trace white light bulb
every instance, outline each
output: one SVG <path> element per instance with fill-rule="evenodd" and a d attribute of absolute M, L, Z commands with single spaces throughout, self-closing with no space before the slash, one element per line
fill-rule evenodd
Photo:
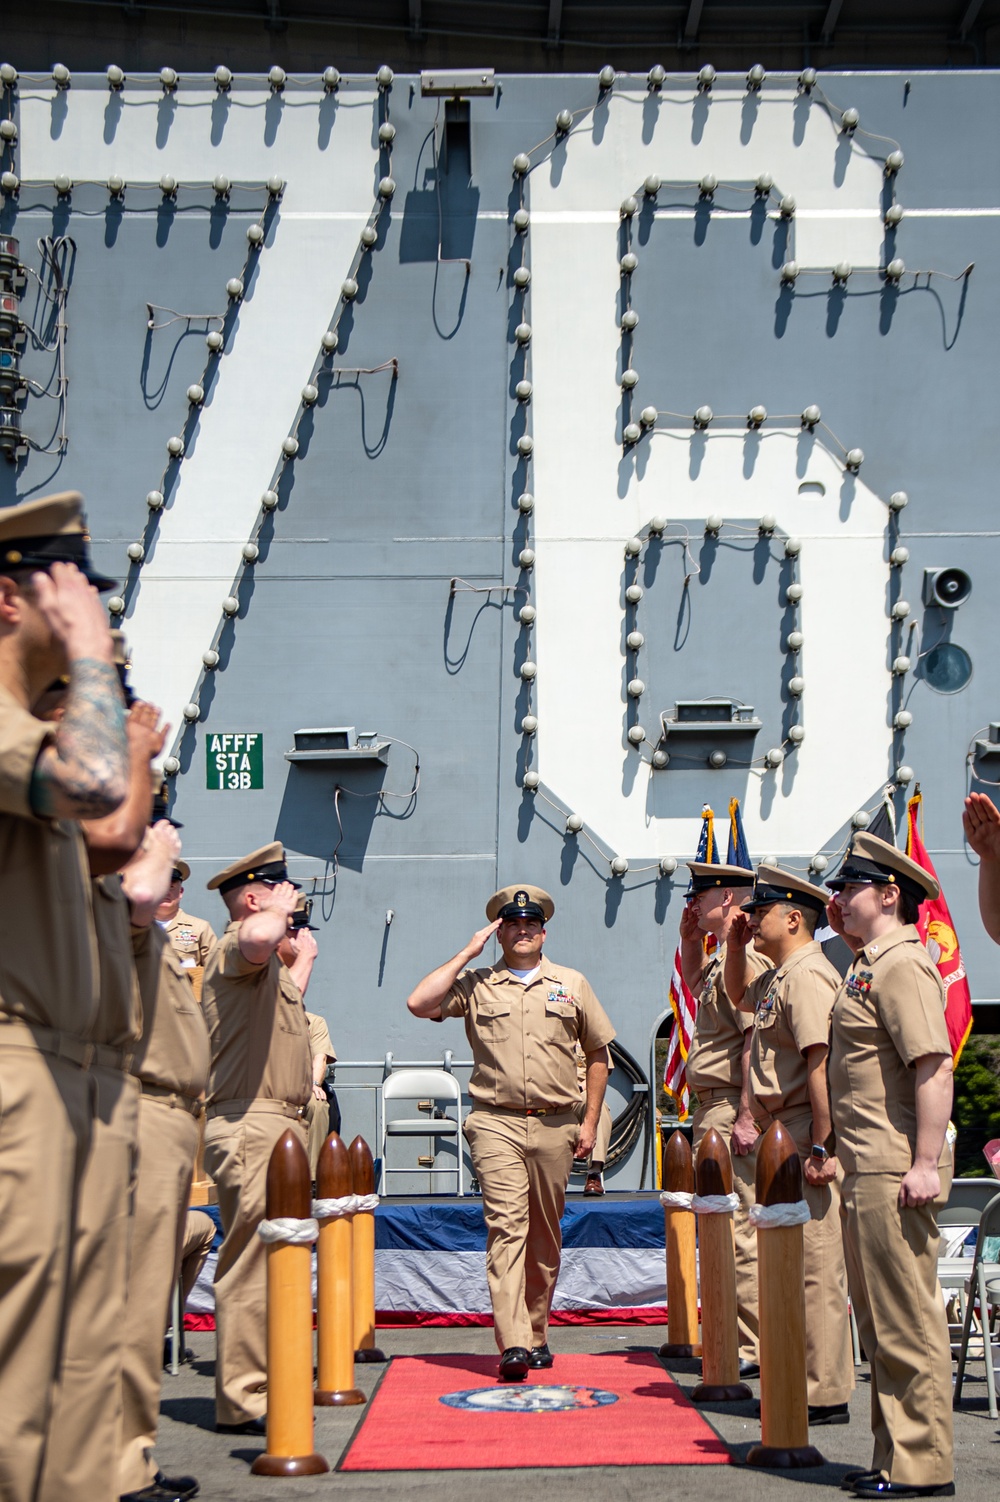
<path fill-rule="evenodd" d="M 771 174 L 767 173 L 759 174 L 755 183 L 755 192 L 758 196 L 766 198 L 770 193 L 774 186 L 774 180 Z"/>
<path fill-rule="evenodd" d="M 533 605 L 525 604 L 520 609 L 518 614 L 519 620 L 524 626 L 529 626 L 533 624 L 536 618 L 536 609 Z"/>
<path fill-rule="evenodd" d="M 226 291 L 230 299 L 235 301 L 241 299 L 244 293 L 244 282 L 239 278 L 234 277 L 229 279 L 226 284 Z"/>
<path fill-rule="evenodd" d="M 712 408 L 707 405 L 701 405 L 696 410 L 693 417 L 694 426 L 699 429 L 704 429 L 708 427 L 712 421 L 714 416 Z"/>
<path fill-rule="evenodd" d="M 535 503 L 534 496 L 529 492 L 523 492 L 518 498 L 517 504 L 520 512 L 525 515 L 529 514 L 533 511 Z"/>
<path fill-rule="evenodd" d="M 782 197 L 779 203 L 779 212 L 782 218 L 788 220 L 794 218 L 796 211 L 796 200 L 793 195 L 787 194 Z"/>
<path fill-rule="evenodd" d="M 526 735 L 532 735 L 536 732 L 538 724 L 537 717 L 529 714 L 522 718 L 520 728 L 522 733 Z"/>
<path fill-rule="evenodd" d="M 840 261 L 833 267 L 832 274 L 834 282 L 841 285 L 846 283 L 852 274 L 853 268 L 850 262 L 844 261 Z"/>
<path fill-rule="evenodd" d="M 635 747 L 641 746 L 645 740 L 645 733 L 644 728 L 640 725 L 636 724 L 631 726 L 627 733 L 627 740 Z"/>
<path fill-rule="evenodd" d="M 526 232 L 530 224 L 530 215 L 526 209 L 520 208 L 515 213 L 513 217 L 513 224 L 518 233 L 522 233 Z"/>
<path fill-rule="evenodd" d="M 647 85 L 649 89 L 654 90 L 660 89 L 666 77 L 665 69 L 659 64 L 655 64 L 650 69 L 647 76 Z"/>
<path fill-rule="evenodd" d="M 637 443 L 640 439 L 642 435 L 642 429 L 638 423 L 631 422 L 625 426 L 623 433 L 623 437 L 625 444 L 629 445 Z"/>
<path fill-rule="evenodd" d="M 645 684 L 643 680 L 639 678 L 634 678 L 629 681 L 627 688 L 628 695 L 633 698 L 637 698 L 641 697 L 645 690 Z"/>
<path fill-rule="evenodd" d="M 643 408 L 640 414 L 640 422 L 643 427 L 654 427 L 658 416 L 658 410 L 652 406 L 648 406 Z"/>
<path fill-rule="evenodd" d="M 526 289 L 530 283 L 531 276 L 529 268 L 523 265 L 516 268 L 513 274 L 513 281 L 515 286 L 520 290 Z"/>
<path fill-rule="evenodd" d="M 526 153 L 521 152 L 514 157 L 512 166 L 515 174 L 519 176 L 526 174 L 530 167 L 530 159 Z"/>
<path fill-rule="evenodd" d="M 259 557 L 259 548 L 254 542 L 246 542 L 241 549 L 244 562 L 251 564 L 255 562 Z"/>
<path fill-rule="evenodd" d="M 183 438 L 177 434 L 168 439 L 167 446 L 168 454 L 173 458 L 178 458 L 182 457 L 185 451 L 185 446 Z"/>
<path fill-rule="evenodd" d="M 775 769 L 781 765 L 785 758 L 785 753 L 779 746 L 768 750 L 765 754 L 765 763 L 770 769 Z"/>
<path fill-rule="evenodd" d="M 796 261 L 792 260 L 783 264 L 780 274 L 782 283 L 793 284 L 799 276 L 800 268 Z"/>
<path fill-rule="evenodd" d="M 787 537 L 784 543 L 784 552 L 786 557 L 792 558 L 797 557 L 801 553 L 802 545 L 801 540 L 795 537 Z"/>
<path fill-rule="evenodd" d="M 179 77 L 177 73 L 173 68 L 168 66 L 161 69 L 159 75 L 159 80 L 164 93 L 170 93 L 176 90 L 179 81 Z"/>
<path fill-rule="evenodd" d="M 380 179 L 378 186 L 378 194 L 384 201 L 392 198 L 396 190 L 396 184 L 394 179 L 390 176 L 386 176 Z"/>
<path fill-rule="evenodd" d="M 52 69 L 52 78 L 58 89 L 66 89 L 70 87 L 71 83 L 71 74 L 69 68 L 61 63 L 56 63 Z"/>
<path fill-rule="evenodd" d="M 533 386 L 529 380 L 520 380 L 515 387 L 515 394 L 519 402 L 526 403 L 531 399 Z"/>
<path fill-rule="evenodd" d="M 659 770 L 665 769 L 669 766 L 670 758 L 668 753 L 663 748 L 658 748 L 652 752 L 651 760 L 653 767 Z"/>
<path fill-rule="evenodd" d="M 265 490 L 262 495 L 261 500 L 261 506 L 266 511 L 272 511 L 277 508 L 279 501 L 279 497 L 276 491 L 270 490 Z"/>
<path fill-rule="evenodd" d="M 640 602 L 643 596 L 643 590 L 641 586 L 637 584 L 630 584 L 625 591 L 625 596 L 626 600 L 629 604 L 636 605 Z"/>
<path fill-rule="evenodd" d="M 913 780 L 914 774 L 913 769 L 906 764 L 902 764 L 896 768 L 895 776 L 895 780 L 898 785 L 903 786 L 907 785 Z"/>
<path fill-rule="evenodd" d="M 281 92 L 284 88 L 286 81 L 286 74 L 284 69 L 277 65 L 275 65 L 270 68 L 268 75 L 268 81 L 272 92 Z"/>
<path fill-rule="evenodd" d="M 212 354 L 220 354 L 224 346 L 224 336 L 219 330 L 211 330 L 206 337 L 206 346 Z"/>
<path fill-rule="evenodd" d="M 534 771 L 526 771 L 523 777 L 523 787 L 528 791 L 535 791 L 538 787 L 540 782 L 540 778 L 538 773 Z"/>
<path fill-rule="evenodd" d="M 634 536 L 627 540 L 624 547 L 625 556 L 631 558 L 638 557 L 642 549 L 642 542 L 640 538 Z"/>
<path fill-rule="evenodd" d="M 339 345 L 339 335 L 337 331 L 329 329 L 323 333 L 321 340 L 321 345 L 325 354 L 330 354 L 336 351 Z"/>
<path fill-rule="evenodd" d="M 533 439 L 531 435 L 526 434 L 519 437 L 516 445 L 518 453 L 525 458 L 531 455 L 533 451 Z"/>
<path fill-rule="evenodd" d="M 788 586 L 785 592 L 786 601 L 790 604 L 796 604 L 801 601 L 803 594 L 803 587 L 799 582 L 794 582 Z"/>
<path fill-rule="evenodd" d="M 721 750 L 716 750 L 711 752 L 708 758 L 708 762 L 711 767 L 718 770 L 725 766 L 727 762 L 727 756 L 725 752 Z"/>
<path fill-rule="evenodd" d="M 611 860 L 611 870 L 616 877 L 622 877 L 628 872 L 629 866 L 627 859 L 621 856 L 617 856 Z"/>
<path fill-rule="evenodd" d="M 858 110 L 853 107 L 849 107 L 842 112 L 841 119 L 841 124 L 842 128 L 845 133 L 850 133 L 857 129 L 860 121 L 860 115 Z"/>
<path fill-rule="evenodd" d="M 317 387 L 313 383 L 309 383 L 302 388 L 301 399 L 303 406 L 310 407 L 318 400 L 319 392 Z"/>
<path fill-rule="evenodd" d="M 747 86 L 749 91 L 755 91 L 760 89 L 766 77 L 766 71 L 762 64 L 755 64 L 748 70 L 747 77 Z"/>
<path fill-rule="evenodd" d="M 230 617 L 234 616 L 238 613 L 239 607 L 239 602 L 236 596 L 229 595 L 223 599 L 221 607 L 224 614 Z"/>
<path fill-rule="evenodd" d="M 909 498 L 906 492 L 902 491 L 898 491 L 891 494 L 888 503 L 890 509 L 895 512 L 899 512 L 907 506 Z"/>
<path fill-rule="evenodd" d="M 518 559 L 519 567 L 523 570 L 529 570 L 534 566 L 535 560 L 535 551 L 529 548 L 524 548 L 519 552 Z"/>
<path fill-rule="evenodd" d="M 713 536 L 717 536 L 721 530 L 724 523 L 724 518 L 717 514 L 710 514 L 705 520 L 704 526 L 705 534 Z"/>
<path fill-rule="evenodd" d="M 566 820 L 566 832 L 576 834 L 583 828 L 584 820 L 579 814 L 571 813 Z"/>
<path fill-rule="evenodd" d="M 659 515 L 655 515 L 649 520 L 648 529 L 650 534 L 656 536 L 662 535 L 667 526 L 667 519 Z"/>
<path fill-rule="evenodd" d="M 887 207 L 883 216 L 886 227 L 894 230 L 901 222 L 904 216 L 904 210 L 901 204 L 897 203 L 893 203 Z"/>
<path fill-rule="evenodd" d="M 828 867 L 828 859 L 824 854 L 817 853 L 811 859 L 809 863 L 809 870 L 816 874 L 822 874 Z"/>
<path fill-rule="evenodd" d="M 805 681 L 802 676 L 796 675 L 789 680 L 787 685 L 789 694 L 794 697 L 799 697 L 803 694 L 805 686 Z"/>
<path fill-rule="evenodd" d="M 200 707 L 196 702 L 190 701 L 183 706 L 182 714 L 186 721 L 192 722 L 197 721 L 200 717 Z"/>
<path fill-rule="evenodd" d="M 911 661 L 909 657 L 905 655 L 900 655 L 895 658 L 892 665 L 892 671 L 895 676 L 903 676 L 911 670 Z"/>
<path fill-rule="evenodd" d="M 265 232 L 263 227 L 257 223 L 250 224 L 246 231 L 246 237 L 251 247 L 258 248 L 263 244 L 265 237 Z"/>
<path fill-rule="evenodd" d="M 341 287 L 341 297 L 346 302 L 353 300 L 358 294 L 359 287 L 357 281 L 352 277 L 344 280 Z"/>
<path fill-rule="evenodd" d="M 821 410 L 817 404 L 811 404 L 803 409 L 801 416 L 801 423 L 804 428 L 813 429 L 821 420 Z"/>
<path fill-rule="evenodd" d="M 890 564 L 895 567 L 903 567 L 909 560 L 910 554 L 908 549 L 904 546 L 895 547 L 890 555 Z"/>
<path fill-rule="evenodd" d="M 172 755 L 165 758 L 163 764 L 164 773 L 168 776 L 174 776 L 180 771 L 180 763 L 179 759 Z"/>
<path fill-rule="evenodd" d="M 621 381 L 621 387 L 626 390 L 631 390 L 638 384 L 639 378 L 637 371 L 631 368 L 628 368 L 622 372 Z"/>
<path fill-rule="evenodd" d="M 892 618 L 897 621 L 901 621 L 910 615 L 910 603 L 905 600 L 899 600 L 892 606 L 891 613 Z"/>
<path fill-rule="evenodd" d="M 387 89 L 392 86 L 394 75 L 393 69 L 388 65 L 383 65 L 379 67 L 376 77 L 380 89 Z"/>
<path fill-rule="evenodd" d="M 520 666 L 520 677 L 527 682 L 534 680 L 537 675 L 537 664 L 531 660 L 527 660 Z"/>
<path fill-rule="evenodd" d="M 142 543 L 138 542 L 133 542 L 128 545 L 127 550 L 127 555 L 130 561 L 134 563 L 140 563 L 144 561 L 145 557 L 145 549 Z"/>
<path fill-rule="evenodd" d="M 708 199 L 712 198 L 718 187 L 718 178 L 713 174 L 709 173 L 702 176 L 698 183 L 699 193 L 701 197 Z"/>
<path fill-rule="evenodd" d="M 665 856 L 660 858 L 658 865 L 660 874 L 664 876 L 670 876 L 677 870 L 677 859 L 671 856 Z"/>
<path fill-rule="evenodd" d="M 563 108 L 557 114 L 555 120 L 555 126 L 558 133 L 564 134 L 570 131 L 573 121 L 573 115 L 569 109 Z"/>
<path fill-rule="evenodd" d="M 620 266 L 621 272 L 625 275 L 631 275 L 637 269 L 638 263 L 638 257 L 634 252 L 629 251 L 620 259 Z"/>
<path fill-rule="evenodd" d="M 230 69 L 224 65 L 220 65 L 215 69 L 213 77 L 217 90 L 222 93 L 228 92 L 231 87 L 233 79 L 233 75 Z"/>
<path fill-rule="evenodd" d="M 802 631 L 793 631 L 788 634 L 786 644 L 787 650 L 792 653 L 796 653 L 801 650 L 804 638 Z"/>
<path fill-rule="evenodd" d="M 750 409 L 747 418 L 747 424 L 748 428 L 759 429 L 767 419 L 767 409 L 762 405 L 756 405 Z"/>
<path fill-rule="evenodd" d="M 124 598 L 117 595 L 113 595 L 109 597 L 107 604 L 109 612 L 112 616 L 120 616 L 124 614 L 126 606 Z"/>
<path fill-rule="evenodd" d="M 633 309 L 627 309 L 622 316 L 620 328 L 625 332 L 634 332 L 639 322 L 638 314 Z"/>
<path fill-rule="evenodd" d="M 886 280 L 893 283 L 898 283 L 904 275 L 906 270 L 904 261 L 900 258 L 893 258 L 887 265 L 885 269 Z"/>
<path fill-rule="evenodd" d="M 170 174 L 162 174 L 159 180 L 159 188 L 164 197 L 172 198 L 176 195 L 178 184 L 176 178 Z"/>
<path fill-rule="evenodd" d="M 526 345 L 530 342 L 532 335 L 531 325 L 525 322 L 517 324 L 515 331 L 515 338 L 519 345 Z"/>
<path fill-rule="evenodd" d="M 324 86 L 324 90 L 328 93 L 332 92 L 338 88 L 341 80 L 341 75 L 339 70 L 333 66 L 329 66 L 324 69 L 322 76 L 322 81 Z"/>
<path fill-rule="evenodd" d="M 644 644 L 644 634 L 638 631 L 632 631 L 627 634 L 626 640 L 626 644 L 629 650 L 636 652 L 640 650 Z"/>
<path fill-rule="evenodd" d="M 606 64 L 601 69 L 598 76 L 599 85 L 604 90 L 610 89 L 614 84 L 616 77 L 615 69 L 610 64 Z"/>
<path fill-rule="evenodd" d="M 893 726 L 895 730 L 900 731 L 905 730 L 911 726 L 913 717 L 912 713 L 906 710 L 900 710 L 894 715 L 893 722 Z"/>
<path fill-rule="evenodd" d="M 215 649 L 208 649 L 203 653 L 202 658 L 203 664 L 207 670 L 214 670 L 218 665 L 220 659 L 219 654 Z"/>
<path fill-rule="evenodd" d="M 622 200 L 620 207 L 620 217 L 624 219 L 628 219 L 634 216 L 638 210 L 638 202 L 635 196 L 629 195 Z"/>
<path fill-rule="evenodd" d="M 857 830 L 861 830 L 867 828 L 870 823 L 870 816 L 868 812 L 864 810 L 858 810 L 852 815 L 851 822 L 852 827 Z"/>
<path fill-rule="evenodd" d="M 293 458 L 297 455 L 299 448 L 299 443 L 296 437 L 289 435 L 282 442 L 282 451 L 285 457 L 289 459 Z"/>
<path fill-rule="evenodd" d="M 805 737 L 805 729 L 800 725 L 795 724 L 790 727 L 787 733 L 787 739 L 795 746 L 801 745 Z"/>
<path fill-rule="evenodd" d="M 150 511 L 157 511 L 163 508 L 164 504 L 164 496 L 162 492 L 158 490 L 151 490 L 146 497 L 146 503 Z"/>
<path fill-rule="evenodd" d="M 189 386 L 186 393 L 188 402 L 193 406 L 200 406 L 204 401 L 205 394 L 204 389 L 200 384 L 195 383 Z"/>
<path fill-rule="evenodd" d="M 711 64 L 707 64 L 701 67 L 697 76 L 697 85 L 700 90 L 706 92 L 710 90 L 716 78 L 716 70 Z"/>

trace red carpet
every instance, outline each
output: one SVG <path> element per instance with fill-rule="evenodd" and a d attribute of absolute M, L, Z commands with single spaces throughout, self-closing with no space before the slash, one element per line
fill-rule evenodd
<path fill-rule="evenodd" d="M 483 1469 L 612 1465 L 729 1464 L 729 1451 L 650 1353 L 623 1353 L 608 1355 L 558 1355 L 552 1370 L 532 1372 L 523 1384 L 499 1384 L 496 1379 L 497 1357 L 449 1355 L 393 1359 L 339 1468 L 348 1471 Z M 547 1388 L 560 1409 L 538 1412 Z M 499 1401 L 519 1405 L 519 1411 L 495 1411 Z"/>

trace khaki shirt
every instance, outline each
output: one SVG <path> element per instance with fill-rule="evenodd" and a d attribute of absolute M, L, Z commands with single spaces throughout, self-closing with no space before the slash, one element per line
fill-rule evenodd
<path fill-rule="evenodd" d="M 174 918 L 161 925 L 185 969 L 204 966 L 218 942 L 215 932 L 207 920 L 193 916 L 179 909 Z"/>
<path fill-rule="evenodd" d="M 747 989 L 743 1002 L 754 1006 L 750 1067 L 751 1108 L 756 1104 L 765 1115 L 787 1114 L 810 1106 L 806 1050 L 815 1045 L 828 1045 L 831 1009 L 842 978 L 824 955 L 820 943 L 813 941 L 798 948 L 784 963 L 756 978 Z"/>
<path fill-rule="evenodd" d="M 91 1035 L 91 1041 L 125 1049 L 138 1040 L 142 1031 L 142 1008 L 132 949 L 129 908 L 119 875 L 113 874 L 92 879 L 93 915 L 99 958 L 100 982 L 100 1001 L 98 1013 Z"/>
<path fill-rule="evenodd" d="M 517 1109 L 572 1108 L 579 1103 L 580 1093 L 574 1047 L 578 1041 L 585 1053 L 603 1048 L 615 1037 L 615 1030 L 582 973 L 550 962 L 543 955 L 537 976 L 525 987 L 503 964 L 462 972 L 441 1004 L 442 1017 L 463 1017 L 474 1060 L 469 1093 L 476 1104 Z"/>
<path fill-rule="evenodd" d="M 307 1010 L 306 1015 L 308 1026 L 311 1059 L 315 1059 L 318 1055 L 323 1054 L 329 1062 L 335 1062 L 337 1058 L 326 1021 L 317 1014 L 313 1014 Z"/>
<path fill-rule="evenodd" d="M 295 1106 L 306 1105 L 312 1094 L 312 1074 L 308 1027 L 302 997 L 290 974 L 274 954 L 261 966 L 246 959 L 239 947 L 239 922 L 230 922 L 209 960 L 203 981 L 202 1006 L 211 1041 L 211 1065 L 207 1097 L 209 1105 L 223 1106 L 228 1102 L 270 1098 Z"/>
<path fill-rule="evenodd" d="M 742 1055 L 745 1033 L 752 1024 L 752 1013 L 735 1007 L 724 986 L 725 944 L 720 944 L 705 968 L 686 1071 L 689 1085 L 696 1093 L 707 1090 L 727 1090 L 739 1095 L 742 1089 Z M 757 974 L 763 973 L 768 967 L 766 959 L 748 945 L 746 958 Z"/>
<path fill-rule="evenodd" d="M 162 927 L 155 923 L 147 927 L 132 927 L 131 938 L 143 1010 L 143 1035 L 134 1052 L 132 1070 L 142 1082 L 194 1099 L 200 1098 L 207 1084 L 210 1064 L 210 1046 L 207 1026 L 189 980 Z"/>
<path fill-rule="evenodd" d="M 944 991 L 939 975 L 914 926 L 907 925 L 883 935 L 858 952 L 833 1006 L 829 1066 L 830 1099 L 838 1156 L 846 1172 L 905 1173 L 911 1168 L 916 1143 L 915 1060 L 930 1055 L 952 1054 L 944 1017 Z M 940 1162 L 950 1164 L 950 1150 L 945 1142 Z"/>
<path fill-rule="evenodd" d="M 0 945 L 0 1013 L 42 1026 L 91 1040 L 99 1006 L 99 968 L 91 912 L 91 894 L 86 852 L 80 828 L 75 822 L 35 817 L 30 805 L 30 787 L 38 754 L 53 737 L 55 729 L 32 716 L 0 685 L 0 911 L 3 915 L 3 936 Z"/>

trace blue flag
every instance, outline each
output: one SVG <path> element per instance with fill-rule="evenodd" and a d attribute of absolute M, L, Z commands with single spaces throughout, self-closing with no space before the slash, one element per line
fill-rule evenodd
<path fill-rule="evenodd" d="M 753 869 L 744 832 L 738 799 L 732 798 L 729 805 L 729 815 L 730 823 L 727 864 L 747 869 Z"/>
<path fill-rule="evenodd" d="M 706 803 L 703 807 L 702 818 L 703 822 L 695 859 L 699 862 L 710 863 L 720 863 L 719 849 L 714 830 L 714 812 Z"/>

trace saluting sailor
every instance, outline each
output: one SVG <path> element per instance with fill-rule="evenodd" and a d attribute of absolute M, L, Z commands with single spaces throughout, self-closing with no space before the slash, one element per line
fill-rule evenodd
<path fill-rule="evenodd" d="M 714 1127 L 732 1149 L 733 1189 L 741 1203 L 734 1217 L 740 1364 L 740 1376 L 758 1376 L 758 1310 L 756 1234 L 749 1221 L 749 1207 L 754 1203 L 757 1129 L 749 1107 L 748 1080 L 751 1016 L 734 1005 L 725 987 L 726 941 L 741 903 L 750 896 L 755 880 L 753 869 L 715 863 L 687 862 L 692 879 L 680 926 L 682 972 L 687 986 L 698 1003 L 694 1031 L 687 1062 L 687 1080 L 699 1103 L 693 1117 L 693 1148 L 696 1153 L 705 1134 Z M 756 975 L 768 968 L 767 959 L 751 951 L 747 960 Z M 717 949 L 708 956 L 703 941 L 710 934 L 717 939 Z"/>
<path fill-rule="evenodd" d="M 869 833 L 858 833 L 835 879 L 826 883 L 836 893 L 827 910 L 832 924 L 854 952 L 854 961 L 833 1006 L 829 1068 L 830 1096 L 838 1156 L 844 1169 L 842 1197 L 848 1277 L 861 1340 L 871 1365 L 873 1450 L 872 1469 L 845 1477 L 859 1497 L 953 1496 L 952 1352 L 937 1273 L 939 1238 L 934 1209 L 947 1201 L 952 1171 L 946 1132 L 952 1101 L 952 1056 L 944 1015 L 942 981 L 915 928 L 921 902 L 940 893 L 936 881 L 895 847 Z"/>
<path fill-rule="evenodd" d="M 307 1019 L 295 972 L 282 965 L 277 954 L 296 906 L 298 886 L 289 881 L 283 847 L 275 842 L 235 861 L 210 879 L 208 888 L 219 891 L 232 918 L 205 969 L 202 1002 L 211 1042 L 204 1163 L 217 1186 L 224 1235 L 215 1278 L 217 1341 L 216 1386 L 216 1428 L 228 1432 L 265 1432 L 266 1392 L 266 1249 L 256 1230 L 265 1213 L 266 1173 L 272 1149 L 287 1127 L 292 1127 L 307 1148 L 303 1112 L 311 1091 L 311 1062 Z"/>
<path fill-rule="evenodd" d="M 474 1060 L 470 1089 L 473 1106 L 464 1128 L 482 1195 L 487 1228 L 487 1273 L 500 1358 L 499 1375 L 503 1381 L 522 1380 L 530 1368 L 548 1368 L 554 1363 L 547 1341 L 549 1312 L 559 1268 L 561 1245 L 560 1220 L 573 1159 L 588 1159 L 593 1149 L 609 1071 L 608 1045 L 616 1033 L 585 977 L 578 971 L 550 962 L 543 954 L 547 922 L 555 913 L 552 898 L 537 886 L 509 886 L 493 894 L 486 906 L 487 923 L 453 958 L 423 978 L 406 1003 L 415 1016 L 428 1018 L 463 1017 Z M 493 966 L 470 968 L 494 935 L 499 939 L 504 959 Z M 574 1048 L 578 1042 L 586 1057 L 586 1103 L 582 1114 Z"/>
<path fill-rule="evenodd" d="M 831 1009 L 842 979 L 813 937 L 821 914 L 825 913 L 829 894 L 792 872 L 762 863 L 751 899 L 743 904 L 730 929 L 727 944 L 725 986 L 733 1002 L 752 1013 L 749 1086 L 751 1110 L 760 1131 L 778 1119 L 791 1134 L 804 1167 L 803 1195 L 813 1217 L 804 1226 L 804 1255 L 808 1416 L 810 1425 L 849 1423 L 848 1397 L 854 1384 L 841 1223 L 838 1163 L 832 1155 L 831 1117 L 826 1072 Z M 754 954 L 764 957 L 772 967 L 756 976 L 747 949 L 752 942 Z"/>

